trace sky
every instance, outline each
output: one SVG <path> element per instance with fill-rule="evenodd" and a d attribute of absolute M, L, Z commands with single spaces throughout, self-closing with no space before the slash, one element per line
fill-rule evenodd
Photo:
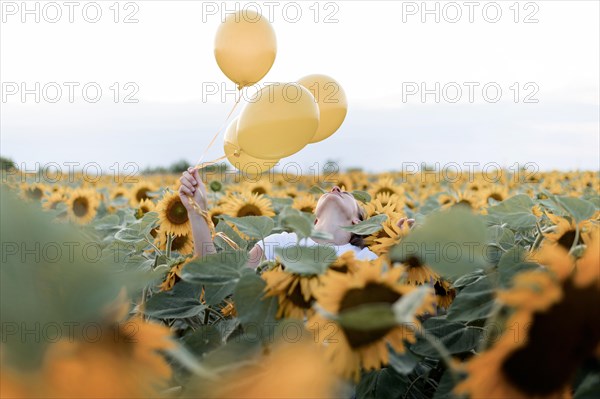
<path fill-rule="evenodd" d="M 331 159 L 342 168 L 359 167 L 372 172 L 407 169 L 426 163 L 439 167 L 529 166 L 539 170 L 600 170 L 600 10 L 598 1 L 477 1 L 473 2 L 419 1 L 300 1 L 292 2 L 112 1 L 91 2 L 29 1 L 1 1 L 0 78 L 2 85 L 0 108 L 1 155 L 11 157 L 23 170 L 51 164 L 65 168 L 91 165 L 104 172 L 140 170 L 149 166 L 165 166 L 182 159 L 195 163 L 221 126 L 235 101 L 235 85 L 220 71 L 213 54 L 215 33 L 228 11 L 256 9 L 271 21 L 277 36 L 276 62 L 261 83 L 294 81 L 308 74 L 321 73 L 334 77 L 346 91 L 349 105 L 347 117 L 339 130 L 325 141 L 310 145 L 282 161 L 308 174 Z M 205 157 L 205 161 L 223 156 L 222 135 Z"/>

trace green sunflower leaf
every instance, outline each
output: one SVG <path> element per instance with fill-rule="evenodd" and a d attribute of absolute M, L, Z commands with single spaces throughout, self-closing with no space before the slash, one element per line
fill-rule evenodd
<path fill-rule="evenodd" d="M 524 261 L 527 252 L 523 247 L 515 246 L 502 255 L 498 264 L 499 278 L 499 282 L 502 287 L 508 287 L 511 283 L 515 275 L 521 272 L 534 269 L 538 267 L 537 264 Z"/>
<path fill-rule="evenodd" d="M 197 316 L 204 311 L 206 307 L 197 299 L 193 298 L 176 296 L 170 292 L 161 292 L 149 298 L 144 307 L 144 313 L 151 317 L 162 319 L 172 319 L 187 318 Z"/>
<path fill-rule="evenodd" d="M 263 238 L 269 235 L 274 228 L 275 224 L 272 218 L 264 216 L 247 216 L 238 218 L 225 215 L 220 215 L 220 217 L 232 223 L 243 233 L 254 238 Z"/>
<path fill-rule="evenodd" d="M 592 202 L 585 200 L 577 198 L 566 196 L 555 196 L 554 199 L 568 214 L 574 218 L 577 223 L 588 219 L 592 217 L 596 210 L 595 206 Z"/>
<path fill-rule="evenodd" d="M 391 306 L 390 303 L 367 303 L 365 304 L 359 305 L 340 313 L 337 317 L 337 322 L 343 327 L 349 329 L 365 331 L 390 328 L 395 326 L 398 324 Z"/>
<path fill-rule="evenodd" d="M 491 315 L 493 311 L 495 303 L 495 288 L 488 275 L 463 288 L 459 293 L 448 310 L 447 319 L 451 321 L 463 321 L 467 322 L 477 320 L 485 319 Z"/>
<path fill-rule="evenodd" d="M 248 256 L 246 250 L 240 251 L 225 251 L 208 255 L 196 260 L 194 260 L 184 266 L 181 272 L 181 278 L 186 281 L 191 283 L 217 286 L 235 283 L 242 277 L 242 270 L 247 262 Z"/>
<path fill-rule="evenodd" d="M 321 195 L 325 193 L 325 190 L 318 186 L 314 185 L 309 189 L 309 192 L 315 195 Z"/>
<path fill-rule="evenodd" d="M 224 234 L 233 241 L 237 244 L 240 249 L 247 249 L 248 244 L 245 240 L 241 238 L 237 232 L 233 229 L 225 222 L 221 220 L 217 225 L 215 229 L 216 232 L 220 232 Z M 214 241 L 216 245 L 225 250 L 230 250 L 231 248 L 220 236 L 216 236 Z"/>
<path fill-rule="evenodd" d="M 354 198 L 357 200 L 361 202 L 366 203 L 370 202 L 372 198 L 371 197 L 367 192 L 360 190 L 355 190 L 350 193 L 354 196 Z"/>
<path fill-rule="evenodd" d="M 197 356 L 201 356 L 221 346 L 223 341 L 220 332 L 216 326 L 212 325 L 202 325 L 190 334 L 186 335 L 183 339 L 185 346 L 193 353 Z"/>
<path fill-rule="evenodd" d="M 332 246 L 320 245 L 310 247 L 298 245 L 294 246 L 279 247 L 275 248 L 275 255 L 285 267 L 286 271 L 303 275 L 317 275 L 322 274 L 326 271 L 330 264 L 334 262 L 336 258 L 336 250 Z"/>
<path fill-rule="evenodd" d="M 387 220 L 387 215 L 383 214 L 379 214 L 372 217 L 357 224 L 349 226 L 341 226 L 344 230 L 360 235 L 369 235 L 374 233 L 382 229 L 382 223 Z"/>
<path fill-rule="evenodd" d="M 488 207 L 488 215 L 487 219 L 501 224 L 505 224 L 510 228 L 514 230 L 523 230 L 535 227 L 538 218 L 533 214 L 532 209 L 535 204 L 531 198 L 524 194 L 519 194 L 507 199 L 494 206 Z"/>
<path fill-rule="evenodd" d="M 276 297 L 264 298 L 264 291 L 267 283 L 260 277 L 253 273 L 245 273 L 238 283 L 233 293 L 233 298 L 240 323 L 244 327 L 247 334 L 254 333 L 267 340 L 275 324 L 275 317 L 278 307 L 278 302 Z"/>
<path fill-rule="evenodd" d="M 596 373 L 589 373 L 583 380 L 577 388 L 575 392 L 574 399 L 591 399 L 600 397 L 600 374 Z"/>
<path fill-rule="evenodd" d="M 312 231 L 313 225 L 312 221 L 308 215 L 304 214 L 296 209 L 289 207 L 284 208 L 279 216 L 279 222 L 286 230 L 290 230 L 296 233 L 299 239 L 309 237 Z"/>
<path fill-rule="evenodd" d="M 435 212 L 427 216 L 423 225 L 414 229 L 398 244 L 391 249 L 390 257 L 393 261 L 404 262 L 413 257 L 417 258 L 420 263 L 430 266 L 441 275 L 445 277 L 459 276 L 479 268 L 488 267 L 487 260 L 485 256 L 485 247 L 486 229 L 480 217 L 464 207 L 453 207 L 446 211 Z"/>
<path fill-rule="evenodd" d="M 477 347 L 481 339 L 482 333 L 482 329 L 466 326 L 461 323 L 449 321 L 441 318 L 430 318 L 423 323 L 422 328 L 445 347 L 450 354 L 455 354 L 467 352 Z M 410 346 L 411 351 L 421 356 L 437 358 L 439 357 L 438 351 L 425 339 L 419 336 L 416 343 Z"/>

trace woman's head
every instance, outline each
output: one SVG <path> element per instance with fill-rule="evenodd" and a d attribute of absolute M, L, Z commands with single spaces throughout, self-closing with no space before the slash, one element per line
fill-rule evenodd
<path fill-rule="evenodd" d="M 356 224 L 365 219 L 365 212 L 351 193 L 340 189 L 338 186 L 334 186 L 330 191 L 323 194 L 318 201 L 314 212 L 316 217 L 315 222 L 316 225 L 320 223 L 338 227 Z M 364 236 L 360 236 L 340 229 L 339 234 L 346 236 L 349 242 L 362 248 L 364 246 L 363 241 Z"/>
<path fill-rule="evenodd" d="M 319 199 L 315 208 L 315 213 L 317 220 L 320 218 L 333 218 L 341 220 L 347 220 L 348 224 L 358 223 L 361 219 L 361 209 L 358 203 L 352 194 L 346 191 L 341 190 L 338 186 L 334 186 L 330 191 L 323 194 Z"/>

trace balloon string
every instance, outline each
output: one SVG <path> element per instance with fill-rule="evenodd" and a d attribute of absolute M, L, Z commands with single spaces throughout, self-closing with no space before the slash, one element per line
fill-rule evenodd
<path fill-rule="evenodd" d="M 208 166 L 219 160 L 226 158 L 223 156 L 214 161 L 209 162 L 208 165 L 204 165 L 202 162 L 208 151 L 214 144 L 217 138 L 224 129 L 227 123 L 234 112 L 241 99 L 241 94 L 236 101 L 233 107 L 227 116 L 225 120 L 221 126 L 217 131 L 213 137 L 209 144 L 204 151 L 202 155 L 196 164 L 195 169 L 200 169 L 204 167 Z"/>
<path fill-rule="evenodd" d="M 201 198 L 204 205 L 204 209 L 196 202 L 192 196 L 187 195 L 188 201 L 192 204 L 193 210 L 204 219 L 208 227 L 213 240 L 217 237 L 219 237 L 225 241 L 228 245 L 234 249 L 239 249 L 236 243 L 223 232 L 217 232 L 206 208 L 208 207 L 207 201 L 204 195 L 200 191 Z M 204 151 L 202 155 L 194 168 L 195 169 L 201 169 L 214 164 L 221 160 L 226 159 L 226 154 L 212 161 L 202 162 L 207 152 L 214 144 L 217 138 L 226 125 L 228 121 L 234 112 L 241 99 L 241 95 L 240 95 L 222 125 L 213 137 L 211 141 Z"/>

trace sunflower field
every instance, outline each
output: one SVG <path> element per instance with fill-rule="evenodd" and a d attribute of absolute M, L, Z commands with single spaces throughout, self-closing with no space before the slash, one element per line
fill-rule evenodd
<path fill-rule="evenodd" d="M 1 270 L 1 397 L 239 398 L 600 398 L 600 175 L 597 171 L 520 173 L 501 169 L 494 177 L 478 172 L 463 176 L 437 172 L 367 174 L 357 170 L 317 176 L 289 176 L 274 172 L 250 179 L 212 169 L 201 173 L 208 193 L 208 213 L 217 254 L 195 257 L 190 220 L 178 194 L 180 175 L 99 176 L 91 180 L 80 174 L 52 178 L 46 174 L 26 173 L 4 170 L 1 192 L 2 265 Z M 366 220 L 344 229 L 361 236 L 377 260 L 357 260 L 350 251 L 339 256 L 329 246 L 278 248 L 276 262 L 262 261 L 256 270 L 246 267 L 249 249 L 270 234 L 288 231 L 303 237 L 316 237 L 313 212 L 320 194 L 335 185 L 353 194 L 365 210 Z M 397 224 L 402 217 L 416 219 L 412 227 Z"/>

